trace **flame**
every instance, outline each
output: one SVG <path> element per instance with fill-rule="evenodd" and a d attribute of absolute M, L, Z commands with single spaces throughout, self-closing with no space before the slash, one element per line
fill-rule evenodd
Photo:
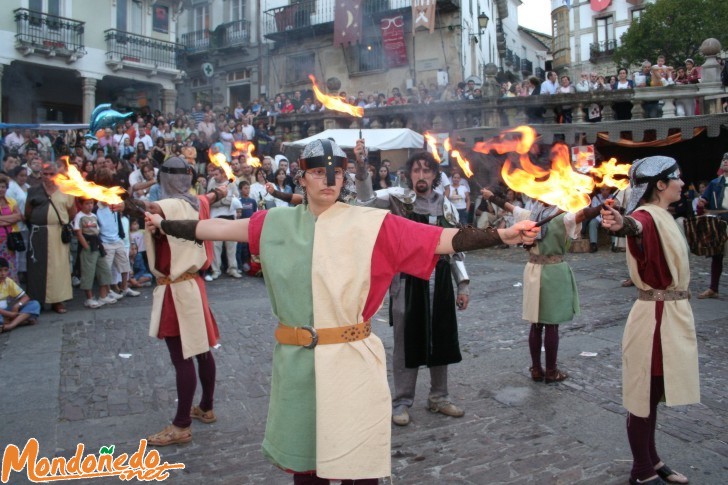
<path fill-rule="evenodd" d="M 618 165 L 616 158 L 611 158 L 610 160 L 601 163 L 599 167 L 592 167 L 589 173 L 593 174 L 600 178 L 602 182 L 597 182 L 597 187 L 607 186 L 616 188 L 620 190 L 624 190 L 629 186 L 629 182 L 628 178 L 622 178 L 618 179 L 614 177 L 620 175 L 628 177 L 631 164 L 622 164 Z"/>
<path fill-rule="evenodd" d="M 94 199 L 111 205 L 123 203 L 120 195 L 126 192 L 121 186 L 115 186 L 110 188 L 99 186 L 92 182 L 86 181 L 75 165 L 69 163 L 69 156 L 64 156 L 60 158 L 65 164 L 67 169 L 67 173 L 59 173 L 55 175 L 53 179 L 60 191 L 66 194 L 89 199 Z"/>
<path fill-rule="evenodd" d="M 427 146 L 430 151 L 437 162 L 437 163 L 441 163 L 441 159 L 439 153 L 437 149 L 438 141 L 436 137 L 428 132 L 425 132 L 423 136 L 424 136 Z"/>
<path fill-rule="evenodd" d="M 308 77 L 313 82 L 313 89 L 316 99 L 320 101 L 324 107 L 328 109 L 345 113 L 355 117 L 363 117 L 364 111 L 362 107 L 350 105 L 345 102 L 340 98 L 326 95 L 318 88 L 315 77 L 311 73 Z"/>
<path fill-rule="evenodd" d="M 235 141 L 234 144 L 236 151 L 232 153 L 232 156 L 239 156 L 243 155 L 248 165 L 254 168 L 257 168 L 261 166 L 260 159 L 252 154 L 254 153 L 255 147 L 253 143 L 249 141 Z"/>
<path fill-rule="evenodd" d="M 489 154 L 491 150 L 495 150 L 499 154 L 514 152 L 518 154 L 521 167 L 528 172 L 540 177 L 545 177 L 549 172 L 533 164 L 528 155 L 531 148 L 536 139 L 537 135 L 535 130 L 528 126 L 520 126 L 513 129 L 502 132 L 499 136 L 492 140 L 485 142 L 478 142 L 474 145 L 473 150 L 480 153 Z M 513 137 L 508 135 L 512 133 L 519 133 L 521 137 Z"/>
<path fill-rule="evenodd" d="M 220 152 L 213 154 L 211 148 L 208 152 L 208 156 L 211 163 L 216 166 L 221 168 L 224 172 L 228 180 L 234 180 L 235 176 L 228 162 L 224 153 Z"/>
<path fill-rule="evenodd" d="M 552 162 L 552 167 L 550 171 L 546 172 L 547 178 L 543 180 L 542 169 L 534 172 L 529 170 L 525 167 L 512 169 L 511 160 L 506 160 L 501 172 L 504 180 L 509 187 L 515 191 L 524 193 L 530 197 L 537 199 L 545 203 L 557 206 L 564 211 L 575 212 L 589 205 L 591 200 L 589 194 L 594 190 L 595 182 L 590 176 L 575 172 L 571 167 L 569 151 L 565 145 L 560 144 L 553 147 L 551 152 Z"/>

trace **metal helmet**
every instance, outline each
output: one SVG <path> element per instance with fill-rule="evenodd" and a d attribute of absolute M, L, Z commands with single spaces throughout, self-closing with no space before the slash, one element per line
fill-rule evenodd
<path fill-rule="evenodd" d="M 315 140 L 306 145 L 303 151 L 300 161 L 300 169 L 305 171 L 310 169 L 322 167 L 326 169 L 327 181 L 327 185 L 331 186 L 335 185 L 335 168 L 339 167 L 345 171 L 348 161 L 346 154 L 334 141 L 327 139 Z"/>

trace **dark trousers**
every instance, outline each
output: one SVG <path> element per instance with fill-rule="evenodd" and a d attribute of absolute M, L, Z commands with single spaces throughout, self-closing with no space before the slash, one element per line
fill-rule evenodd
<path fill-rule="evenodd" d="M 719 283 L 721 274 L 723 270 L 723 266 L 724 254 L 723 253 L 711 256 L 710 288 L 710 289 L 716 292 L 719 292 Z"/>
<path fill-rule="evenodd" d="M 165 340 L 175 369 L 178 404 L 176 415 L 173 421 L 174 425 L 180 428 L 185 428 L 191 426 L 191 419 L 190 414 L 197 384 L 197 378 L 193 358 L 184 359 L 182 350 L 181 337 L 166 337 Z M 215 384 L 216 370 L 213 354 L 209 351 L 196 356 L 199 372 L 199 376 L 202 387 L 202 396 L 199 407 L 204 411 L 212 410 Z"/>
<path fill-rule="evenodd" d="M 298 474 L 294 474 L 294 485 L 327 485 L 331 482 L 327 479 L 323 479 L 314 474 Z M 376 478 L 372 479 L 344 480 L 341 481 L 342 485 L 377 485 L 380 481 Z"/>
<path fill-rule="evenodd" d="M 656 418 L 656 409 L 664 393 L 664 381 L 663 376 L 652 376 L 650 387 L 650 412 L 647 418 L 638 417 L 630 413 L 627 419 L 627 434 L 629 443 L 633 456 L 633 464 L 631 472 L 631 479 L 644 480 L 655 475 L 655 467 L 661 460 L 657 454 L 655 442 Z"/>
<path fill-rule="evenodd" d="M 556 364 L 558 351 L 559 341 L 558 325 L 550 324 L 532 323 L 529 338 L 529 347 L 532 360 L 532 365 L 533 369 L 542 369 L 541 362 L 541 353 L 542 343 L 545 350 L 545 362 L 547 371 L 552 371 L 557 368 Z M 546 334 L 544 340 L 543 336 L 544 328 Z"/>

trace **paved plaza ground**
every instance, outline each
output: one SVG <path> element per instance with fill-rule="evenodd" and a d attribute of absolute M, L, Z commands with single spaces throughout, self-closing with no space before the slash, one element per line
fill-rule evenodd
<path fill-rule="evenodd" d="M 621 367 L 620 342 L 626 317 L 635 296 L 635 289 L 619 287 L 626 274 L 624 255 L 602 250 L 595 254 L 574 254 L 567 257 L 577 275 L 583 314 L 561 328 L 559 366 L 571 375 L 564 383 L 549 385 L 533 383 L 529 378 L 528 327 L 521 319 L 522 272 L 527 256 L 523 249 L 491 249 L 470 254 L 467 263 L 472 278 L 470 307 L 458 315 L 463 362 L 450 367 L 450 397 L 467 412 L 460 420 L 432 414 L 425 409 L 429 378 L 422 370 L 410 427 L 392 429 L 393 484 L 626 484 L 632 460 L 625 434 L 625 412 L 621 405 Z M 163 428 L 173 417 L 176 399 L 173 370 L 165 344 L 147 336 L 152 290 L 146 288 L 142 295 L 94 311 L 83 308 L 79 290 L 67 314 L 44 313 L 38 325 L 0 335 L 0 447 L 10 443 L 22 445 L 32 436 L 40 442 L 41 456 L 71 456 L 80 442 L 89 452 L 114 443 L 117 454 L 136 450 L 140 439 Z M 184 471 L 173 471 L 168 483 L 191 484 L 292 483 L 289 476 L 270 465 L 260 452 L 268 404 L 274 324 L 262 279 L 235 280 L 225 276 L 208 285 L 211 305 L 220 327 L 221 345 L 217 350 L 216 424 L 193 423 L 193 443 L 162 449 L 162 460 L 185 463 Z M 693 484 L 720 485 L 728 482 L 728 375 L 725 371 L 728 354 L 728 275 L 724 274 L 721 299 L 692 300 L 699 344 L 702 404 L 659 410 L 658 448 L 669 465 L 689 476 Z M 693 295 L 707 287 L 709 259 L 691 257 Z M 374 331 L 382 338 L 391 357 L 392 338 L 385 305 L 375 318 Z M 13 474 L 9 483 L 28 483 L 24 475 Z M 117 483 L 117 479 L 94 479 L 92 483 Z"/>

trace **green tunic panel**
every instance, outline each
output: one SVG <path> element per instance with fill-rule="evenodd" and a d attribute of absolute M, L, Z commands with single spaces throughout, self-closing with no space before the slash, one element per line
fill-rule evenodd
<path fill-rule="evenodd" d="M 580 312 L 578 292 L 574 276 L 570 266 L 565 262 L 554 264 L 548 264 L 542 265 L 539 299 L 539 323 L 556 324 L 570 321 Z M 564 221 L 565 214 L 561 214 L 549 223 L 546 236 L 538 242 L 539 255 L 565 255 L 568 249 L 570 240 L 566 233 L 566 227 Z"/>
<path fill-rule="evenodd" d="M 265 436 L 262 447 L 265 455 L 275 464 L 284 469 L 302 472 L 316 470 L 316 421 L 314 351 L 300 347 L 276 344 L 274 351 L 270 401 Z M 315 218 L 302 204 L 295 208 L 276 208 L 267 212 L 260 240 L 262 268 L 273 312 L 277 319 L 288 326 L 313 326 L 312 286 L 311 279 Z"/>

